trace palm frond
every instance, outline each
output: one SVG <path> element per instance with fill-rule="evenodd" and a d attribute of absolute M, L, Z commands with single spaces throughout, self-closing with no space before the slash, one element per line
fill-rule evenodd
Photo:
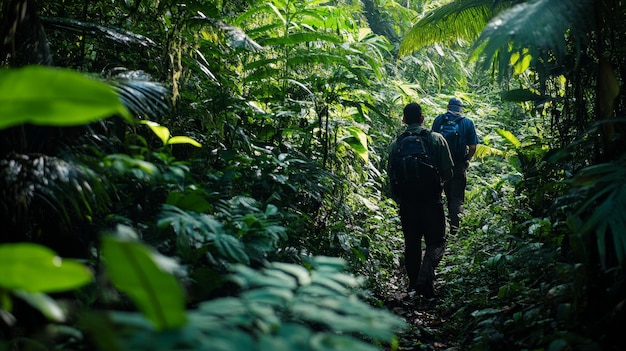
<path fill-rule="evenodd" d="M 626 261 L 626 213 L 625 209 L 626 203 L 626 157 L 615 162 L 596 165 L 584 169 L 573 179 L 571 193 L 583 193 L 587 196 L 578 207 L 577 211 L 567 219 L 573 226 L 579 236 L 583 236 L 593 232 L 595 236 L 598 252 L 603 268 L 607 269 L 607 256 L 614 256 L 621 265 Z M 610 252 L 611 248 L 615 252 Z"/>
<path fill-rule="evenodd" d="M 423 17 L 418 20 L 402 40 L 399 51 L 400 55 L 406 55 L 420 48 L 431 44 L 438 43 L 451 44 L 456 43 L 460 40 L 474 40 L 483 30 L 489 21 L 494 15 L 494 11 L 501 7 L 494 8 L 491 0 L 456 0 L 439 7 L 429 12 Z"/>
<path fill-rule="evenodd" d="M 103 37 L 121 44 L 130 45 L 138 45 L 148 47 L 156 46 L 155 42 L 145 36 L 120 29 L 108 27 L 94 23 L 84 22 L 67 18 L 45 17 L 41 21 L 46 25 L 56 28 L 77 32 L 84 36 L 84 33 L 97 37 L 102 36 Z"/>
<path fill-rule="evenodd" d="M 202 23 L 207 23 L 223 32 L 228 40 L 230 47 L 237 49 L 242 49 L 250 51 L 258 51 L 264 48 L 263 47 L 247 35 L 244 31 L 237 27 L 229 25 L 219 20 L 205 16 L 201 12 L 198 16 L 193 18 L 192 20 Z"/>
<path fill-rule="evenodd" d="M 492 63 L 493 57 L 498 57 L 501 67 L 509 66 L 513 54 L 525 54 L 526 49 L 531 57 L 531 65 L 536 67 L 541 64 L 560 62 L 567 50 L 566 37 L 570 37 L 575 45 L 580 46 L 586 35 L 590 18 L 589 13 L 593 13 L 593 0 L 535 0 L 513 6 L 492 19 L 472 46 L 472 50 L 480 53 L 484 57 L 483 68 L 488 68 Z"/>
<path fill-rule="evenodd" d="M 160 83 L 152 81 L 150 76 L 141 71 L 129 71 L 123 68 L 116 68 L 113 73 L 107 75 L 108 83 L 112 85 L 117 92 L 123 105 L 136 116 L 140 118 L 157 119 L 169 110 L 169 99 L 170 91 Z"/>
<path fill-rule="evenodd" d="M 482 144 L 478 144 L 476 149 L 475 156 L 482 159 L 492 156 L 500 156 L 506 154 L 502 150 L 486 145 Z"/>
<path fill-rule="evenodd" d="M 36 234 L 51 234 L 48 221 L 56 221 L 57 229 L 59 223 L 63 223 L 68 228 L 67 232 L 73 232 L 70 228 L 77 221 L 93 218 L 96 214 L 108 208 L 109 197 L 105 187 L 104 179 L 92 170 L 78 163 L 63 160 L 59 158 L 42 155 L 12 154 L 0 161 L 0 210 L 5 228 L 5 234 L 19 237 L 23 240 L 29 239 Z"/>
<path fill-rule="evenodd" d="M 514 134 L 509 131 L 500 128 L 496 128 L 496 132 L 512 145 L 514 148 L 518 148 L 522 145 L 520 141 Z"/>

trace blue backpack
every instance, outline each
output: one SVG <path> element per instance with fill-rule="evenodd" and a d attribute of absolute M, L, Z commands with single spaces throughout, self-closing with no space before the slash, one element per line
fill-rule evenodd
<path fill-rule="evenodd" d="M 438 132 L 443 135 L 447 142 L 453 159 L 456 161 L 465 159 L 466 152 L 466 148 L 464 143 L 462 142 L 461 137 L 459 130 L 459 121 L 465 117 L 461 115 L 455 115 L 448 113 L 442 115 L 441 122 Z"/>
<path fill-rule="evenodd" d="M 420 133 L 410 132 L 405 132 L 398 137 L 390 158 L 390 178 L 393 192 L 400 196 L 406 191 L 417 191 L 423 193 L 435 191 L 441 191 L 441 178 L 435 160 L 430 139 L 432 131 L 424 129 Z"/>

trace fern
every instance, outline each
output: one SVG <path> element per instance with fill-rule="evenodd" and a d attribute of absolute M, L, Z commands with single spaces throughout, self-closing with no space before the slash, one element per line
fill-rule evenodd
<path fill-rule="evenodd" d="M 407 325 L 395 315 L 386 310 L 373 307 L 360 299 L 355 292 L 361 284 L 361 280 L 341 271 L 345 265 L 342 260 L 324 257 L 313 257 L 309 263 L 311 270 L 300 266 L 277 262 L 269 264 L 258 270 L 239 265 L 233 267 L 231 279 L 242 288 L 239 297 L 225 297 L 203 302 L 187 313 L 189 322 L 185 327 L 166 333 L 156 333 L 138 314 L 112 313 L 113 325 L 100 325 L 97 330 L 117 327 L 130 332 L 116 334 L 125 349 L 142 350 L 169 350 L 174 349 L 197 350 L 275 350 L 333 351 L 342 350 L 372 351 L 379 350 L 381 344 L 391 343 L 395 335 Z"/>
<path fill-rule="evenodd" d="M 459 40 L 471 41 L 477 38 L 488 22 L 494 15 L 494 11 L 491 0 L 455 0 L 437 8 L 429 12 L 423 17 L 418 20 L 404 38 L 400 46 L 400 55 L 406 55 L 422 47 L 436 43 L 451 44 L 458 43 Z"/>
<path fill-rule="evenodd" d="M 585 168 L 572 180 L 571 194 L 582 192 L 586 195 L 583 202 L 578 205 L 578 210 L 569 216 L 568 222 L 577 235 L 583 237 L 591 233 L 595 236 L 598 251 L 601 263 L 605 269 L 609 266 L 608 256 L 613 255 L 621 265 L 626 261 L 626 158 L 623 157 L 616 162 L 596 165 Z M 609 251 L 612 246 L 614 253 Z"/>
<path fill-rule="evenodd" d="M 563 62 L 566 52 L 566 35 L 571 37 L 577 48 L 574 52 L 580 53 L 580 44 L 585 40 L 590 18 L 588 14 L 592 12 L 593 0 L 539 0 L 524 3 L 513 6 L 492 19 L 473 45 L 473 50 L 479 50 L 485 58 L 484 67 L 489 67 L 492 59 L 497 55 L 501 67 L 510 63 L 512 55 L 523 53 L 526 49 L 532 58 L 532 63 L 534 67 L 550 64 L 555 59 L 559 62 Z M 545 66 L 544 71 L 549 71 Z"/>

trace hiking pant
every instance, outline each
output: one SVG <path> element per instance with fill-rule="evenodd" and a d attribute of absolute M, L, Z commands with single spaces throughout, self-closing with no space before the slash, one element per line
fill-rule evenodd
<path fill-rule="evenodd" d="M 435 270 L 442 258 L 444 252 L 446 239 L 445 234 L 445 215 L 441 195 L 437 201 L 415 201 L 414 199 L 403 197 L 400 206 L 400 215 L 404 237 L 405 247 L 404 262 L 409 280 L 409 289 L 415 288 L 418 284 L 432 288 L 435 277 Z M 422 237 L 427 247 L 422 261 Z"/>
<path fill-rule="evenodd" d="M 455 235 L 459 229 L 460 221 L 460 217 L 464 211 L 465 190 L 467 182 L 467 172 L 462 162 L 457 166 L 455 160 L 455 166 L 453 169 L 453 178 L 444 183 L 444 191 L 446 198 L 449 219 L 450 227 L 450 235 Z"/>

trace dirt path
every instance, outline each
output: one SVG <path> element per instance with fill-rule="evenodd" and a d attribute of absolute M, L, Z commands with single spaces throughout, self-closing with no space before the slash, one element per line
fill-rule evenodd
<path fill-rule="evenodd" d="M 421 350 L 445 350 L 449 351 L 458 350 L 458 334 L 451 332 L 449 326 L 446 327 L 447 316 L 449 316 L 454 312 L 445 310 L 442 306 L 446 306 L 442 296 L 430 299 L 419 296 L 411 296 L 403 291 L 396 291 L 391 294 L 391 296 L 385 304 L 389 310 L 402 317 L 410 326 L 407 330 L 400 335 L 399 346 L 398 350 L 406 351 Z"/>

